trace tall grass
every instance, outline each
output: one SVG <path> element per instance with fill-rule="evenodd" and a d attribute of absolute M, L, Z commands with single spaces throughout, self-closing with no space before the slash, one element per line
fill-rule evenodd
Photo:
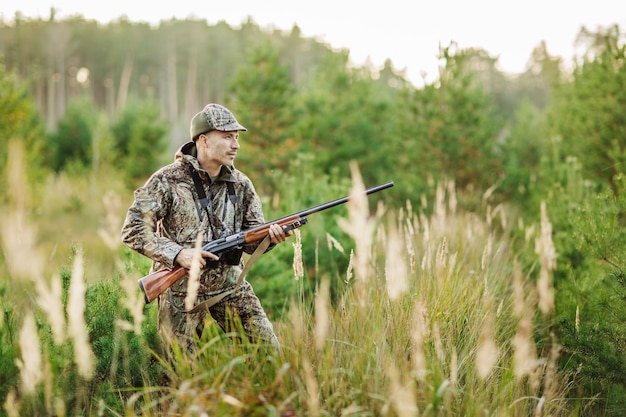
<path fill-rule="evenodd" d="M 317 287 L 312 301 L 295 293 L 283 319 L 274 323 L 281 345 L 279 350 L 241 340 L 237 334 L 224 334 L 211 320 L 198 341 L 199 349 L 192 353 L 175 346 L 169 359 L 150 339 L 146 326 L 155 321 L 153 306 L 144 307 L 135 284 L 139 273 L 132 257 L 121 256 L 112 236 L 119 230 L 120 204 L 109 194 L 100 236 L 114 262 L 117 279 L 90 285 L 84 263 L 96 256 L 87 249 L 74 250 L 71 271 L 47 275 L 42 265 L 46 258 L 33 235 L 36 225 L 29 221 L 27 205 L 18 192 L 7 209 L 7 217 L 19 233 L 2 235 L 7 280 L 0 296 L 3 309 L 0 331 L 2 345 L 15 347 L 2 360 L 4 415 L 212 416 L 216 415 L 283 416 L 408 416 L 429 415 L 551 416 L 572 415 L 567 403 L 567 377 L 556 370 L 559 346 L 549 329 L 553 305 L 551 279 L 555 261 L 549 220 L 543 209 L 541 224 L 526 228 L 525 248 L 513 247 L 507 232 L 511 226 L 504 207 L 490 207 L 486 195 L 482 213 L 461 212 L 457 207 L 457 194 L 453 183 L 438 184 L 435 201 L 408 202 L 402 210 L 392 211 L 381 204 L 371 213 L 361 192 L 364 188 L 356 169 L 353 173 L 353 197 L 348 203 L 348 215 L 339 224 L 355 242 L 348 271 L 340 271 L 346 282 L 345 291 L 334 295 L 327 276 L 306 276 L 299 230 L 292 242 L 294 249 L 294 281 L 313 280 Z M 516 255 L 526 249 L 535 250 L 540 279 L 532 281 Z M 103 298 L 98 308 L 88 294 L 88 286 L 104 285 L 104 291 L 120 299 L 111 311 L 104 308 L 110 300 Z M 9 306 L 9 299 L 18 286 L 25 295 L 17 305 Z M 98 324 L 107 315 L 112 315 L 109 325 Z M 342 250 L 341 245 L 328 236 L 333 248 Z M 156 369 L 162 375 L 156 379 L 150 373 Z M 28 251 L 28 259 L 14 248 Z"/>
<path fill-rule="evenodd" d="M 549 311 L 538 307 L 551 305 L 545 301 L 553 258 L 548 219 L 544 216 L 538 232 L 529 230 L 527 244 L 536 248 L 543 272 L 538 283 L 529 281 L 510 245 L 490 227 L 504 211 L 485 208 L 484 216 L 457 212 L 454 184 L 440 184 L 431 214 L 416 213 L 409 207 L 394 213 L 379 207 L 376 213 L 368 213 L 366 202 L 356 196 L 364 187 L 356 178 L 348 217 L 341 224 L 357 241 L 353 261 L 354 275 L 346 274 L 353 281 L 337 301 L 332 302 L 327 278 L 319 278 L 314 302 L 308 305 L 295 296 L 285 320 L 277 323 L 277 332 L 284 345 L 279 352 L 268 352 L 264 347 L 232 342 L 229 336 L 221 336 L 212 324 L 200 343 L 203 348 L 194 358 L 181 353 L 170 373 L 171 385 L 163 391 L 162 403 L 144 411 L 158 416 L 160 406 L 180 415 L 373 416 L 461 415 L 544 416 L 571 415 L 566 403 L 566 377 L 557 373 L 558 344 L 549 330 Z M 300 276 L 302 268 L 294 265 L 294 277 Z M 506 220 L 500 217 L 500 227 Z"/>

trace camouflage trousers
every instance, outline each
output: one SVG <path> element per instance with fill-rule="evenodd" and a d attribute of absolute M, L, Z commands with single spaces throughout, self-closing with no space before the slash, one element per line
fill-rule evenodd
<path fill-rule="evenodd" d="M 225 332 L 231 332 L 239 330 L 233 319 L 239 319 L 246 337 L 252 342 L 261 342 L 277 347 L 278 343 L 273 327 L 261 305 L 261 304 L 252 287 L 247 281 L 243 281 L 235 293 L 229 295 L 208 309 L 209 314 Z M 195 342 L 201 335 L 207 318 L 207 310 L 203 309 L 195 313 L 186 313 L 184 303 L 186 293 L 178 293 L 169 289 L 159 296 L 158 304 L 158 325 L 161 336 L 167 342 L 175 341 L 193 351 Z M 216 295 L 216 293 L 209 295 L 198 294 L 196 305 Z"/>

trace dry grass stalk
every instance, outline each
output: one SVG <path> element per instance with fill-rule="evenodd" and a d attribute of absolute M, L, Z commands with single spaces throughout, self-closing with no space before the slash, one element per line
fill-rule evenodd
<path fill-rule="evenodd" d="M 239 410 L 243 410 L 246 406 L 242 401 L 231 395 L 222 392 L 221 396 L 221 400 L 235 408 Z M 201 413 L 200 416 L 204 416 L 208 417 L 207 413 L 202 412 L 202 410 L 198 410 L 196 411 Z"/>
<path fill-rule="evenodd" d="M 26 281 L 31 280 L 38 280 L 43 275 L 44 267 L 44 259 L 37 245 L 37 239 L 35 229 L 28 221 L 28 197 L 25 171 L 24 166 L 24 154 L 21 144 L 16 141 L 10 141 L 8 154 L 12 156 L 7 161 L 7 184 L 10 206 L 8 213 L 3 216 L 0 232 L 6 263 L 12 278 Z"/>
<path fill-rule="evenodd" d="M 493 247 L 493 242 L 494 238 L 492 234 L 490 234 L 488 238 L 487 243 L 483 251 L 482 257 L 481 260 L 481 270 L 483 271 L 487 271 L 487 266 L 490 264 L 487 262 L 492 253 Z"/>
<path fill-rule="evenodd" d="M 307 404 L 309 413 L 310 416 L 315 417 L 320 416 L 319 388 L 315 374 L 312 366 L 308 359 L 304 358 L 303 361 L 303 365 L 305 373 L 305 383 L 308 396 L 308 400 Z"/>
<path fill-rule="evenodd" d="M 426 245 L 423 250 L 422 260 L 421 263 L 420 268 L 425 275 L 428 272 L 432 272 L 432 268 L 431 268 L 433 256 L 433 251 L 430 245 Z"/>
<path fill-rule="evenodd" d="M 399 417 L 413 417 L 419 415 L 419 410 L 416 405 L 417 401 L 414 392 L 414 388 L 411 383 L 405 385 L 401 381 L 400 373 L 396 367 L 395 364 L 390 362 L 386 367 L 386 372 L 390 382 L 390 388 L 389 397 L 393 407 Z"/>
<path fill-rule="evenodd" d="M 137 291 L 137 280 L 133 277 L 124 276 L 120 283 L 121 287 L 124 289 L 126 296 L 123 300 L 123 304 L 127 308 L 131 315 L 132 323 L 125 320 L 118 319 L 115 324 L 123 330 L 132 331 L 137 335 L 141 335 L 141 327 L 145 318 L 144 311 L 144 303 L 142 294 Z"/>
<path fill-rule="evenodd" d="M 450 259 L 448 248 L 448 240 L 445 236 L 439 248 L 439 249 L 435 258 L 435 267 L 434 272 L 437 282 L 439 289 L 443 288 L 445 280 L 448 264 Z"/>
<path fill-rule="evenodd" d="M 532 332 L 532 321 L 527 315 L 520 320 L 512 343 L 515 349 L 514 362 L 514 369 L 516 377 L 520 378 L 532 375 L 532 374 L 536 367 L 537 362 L 535 348 L 531 342 Z"/>
<path fill-rule="evenodd" d="M 328 233 L 326 233 L 327 243 L 329 251 L 330 250 L 335 249 L 339 251 L 340 253 L 345 254 L 345 251 L 343 247 L 333 236 Z"/>
<path fill-rule="evenodd" d="M 18 398 L 16 393 L 14 390 L 10 390 L 7 395 L 4 405 L 3 405 L 8 417 L 20 417 L 20 406 Z"/>
<path fill-rule="evenodd" d="M 293 267 L 294 275 L 294 279 L 298 280 L 304 277 L 303 255 L 302 252 L 302 243 L 301 232 L 299 229 L 295 229 L 294 233 L 295 235 L 295 241 L 296 242 L 292 243 L 294 251 Z"/>
<path fill-rule="evenodd" d="M 450 374 L 449 379 L 451 383 L 452 387 L 456 387 L 458 383 L 458 354 L 456 349 L 453 345 L 452 349 L 450 363 Z"/>
<path fill-rule="evenodd" d="M 19 343 L 21 359 L 16 359 L 16 366 L 20 369 L 21 387 L 24 394 L 30 395 L 35 393 L 36 385 L 43 380 L 42 365 L 42 359 L 40 342 L 34 318 L 32 312 L 28 311 L 25 316 L 23 324 L 19 334 Z"/>
<path fill-rule="evenodd" d="M 431 240 L 431 228 L 430 223 L 427 217 L 424 213 L 420 213 L 416 219 L 415 226 L 415 230 L 421 230 L 422 241 L 422 245 L 426 248 Z M 419 219 L 419 222 L 416 220 Z"/>
<path fill-rule="evenodd" d="M 105 208 L 105 226 L 98 229 L 98 234 L 102 239 L 110 250 L 114 251 L 118 249 L 121 244 L 119 236 L 121 227 L 121 219 L 119 215 L 122 211 L 122 204 L 121 197 L 117 194 L 109 190 L 102 198 L 102 201 Z"/>
<path fill-rule="evenodd" d="M 416 269 L 416 251 L 414 247 L 414 242 L 416 239 L 416 230 L 411 218 L 407 217 L 406 221 L 399 222 L 400 224 L 404 224 L 405 241 L 406 249 L 405 249 L 409 259 L 410 271 L 411 276 L 415 275 Z M 417 219 L 414 220 L 417 222 Z"/>
<path fill-rule="evenodd" d="M 346 278 L 345 282 L 348 283 L 352 280 L 353 276 L 354 266 L 354 253 L 352 250 L 350 253 L 349 259 L 349 263 L 346 272 Z"/>
<path fill-rule="evenodd" d="M 427 373 L 427 365 L 426 354 L 424 350 L 424 344 L 428 337 L 428 321 L 426 307 L 419 301 L 415 308 L 414 315 L 415 313 L 413 331 L 411 335 L 412 343 L 411 355 L 416 379 L 421 382 L 425 381 Z"/>
<path fill-rule="evenodd" d="M 544 389 L 543 393 L 547 403 L 549 403 L 558 397 L 559 388 L 558 369 L 558 361 L 561 351 L 561 346 L 556 341 L 556 337 L 554 333 L 550 333 L 550 339 L 551 347 L 546 366 L 544 377 Z"/>
<path fill-rule="evenodd" d="M 54 340 L 57 345 L 63 344 L 66 339 L 66 333 L 65 329 L 66 325 L 62 301 L 62 286 L 61 277 L 56 273 L 50 281 L 50 285 L 46 285 L 43 280 L 36 281 L 37 301 L 38 304 L 46 314 L 47 319 L 51 326 Z"/>
<path fill-rule="evenodd" d="M 533 311 L 527 304 L 525 300 L 526 288 L 523 284 L 522 275 L 518 264 L 514 265 L 513 300 L 513 310 L 515 315 L 519 320 L 515 335 L 512 341 L 514 349 L 514 374 L 519 379 L 525 376 L 529 376 L 531 386 L 535 387 L 537 383 L 535 376 L 535 371 L 537 364 L 537 353 L 533 338 Z"/>
<path fill-rule="evenodd" d="M 370 276 L 369 272 L 369 262 L 371 258 L 372 236 L 373 225 L 371 223 L 369 217 L 369 210 L 367 197 L 365 194 L 365 188 L 361 177 L 355 164 L 351 164 L 352 178 L 352 187 L 350 193 L 350 198 L 347 203 L 348 209 L 348 220 L 343 219 L 339 219 L 339 227 L 354 239 L 355 245 L 355 253 L 356 259 L 354 266 L 355 275 L 361 284 L 365 284 Z"/>
<path fill-rule="evenodd" d="M 69 293 L 69 299 L 67 309 L 69 329 L 69 334 L 72 338 L 74 342 L 74 352 L 79 374 L 86 379 L 90 379 L 93 373 L 94 367 L 92 359 L 93 354 L 89 344 L 87 328 L 84 320 L 85 306 L 85 294 L 86 290 L 83 278 L 84 272 L 84 264 L 82 251 L 78 250 L 74 258 Z"/>
<path fill-rule="evenodd" d="M 493 370 L 499 359 L 499 350 L 497 345 L 494 340 L 493 327 L 495 320 L 489 307 L 486 312 L 486 315 L 481 327 L 476 357 L 476 368 L 478 376 L 481 380 L 486 380 Z"/>
<path fill-rule="evenodd" d="M 25 211 L 14 211 L 7 214 L 2 220 L 1 232 L 4 255 L 9 272 L 12 278 L 24 281 L 35 280 L 43 276 L 44 266 L 44 258 L 41 254 L 37 245 L 37 241 L 35 229 L 28 223 Z"/>
<path fill-rule="evenodd" d="M 484 192 L 482 197 L 483 205 L 486 205 L 489 200 L 497 188 L 498 186 L 498 184 L 494 184 L 488 189 Z"/>
<path fill-rule="evenodd" d="M 500 225 L 502 229 L 502 230 L 506 230 L 507 228 L 508 223 L 506 213 L 502 204 L 498 204 L 492 213 L 495 218 L 496 214 L 500 216 Z"/>
<path fill-rule="evenodd" d="M 496 312 L 496 318 L 500 316 L 503 310 L 504 306 L 504 299 L 503 301 L 502 299 L 498 305 Z"/>
<path fill-rule="evenodd" d="M 328 279 L 323 279 L 319 288 L 315 295 L 315 327 L 314 331 L 315 345 L 317 350 L 321 350 L 324 346 L 330 330 L 330 283 Z"/>
<path fill-rule="evenodd" d="M 389 229 L 389 238 L 386 246 L 385 270 L 386 286 L 388 295 L 391 300 L 396 300 L 409 289 L 408 274 L 408 269 L 406 263 L 406 255 L 403 250 L 404 246 L 402 240 L 401 233 L 395 225 L 390 222 Z"/>
<path fill-rule="evenodd" d="M 199 280 L 200 272 L 201 250 L 203 242 L 203 238 L 202 233 L 198 233 L 195 244 L 195 249 L 190 270 L 189 271 L 187 287 L 187 294 L 185 298 L 185 308 L 190 311 L 193 308 L 196 301 L 200 284 Z"/>
<path fill-rule="evenodd" d="M 288 318 L 291 325 L 291 330 L 293 333 L 293 340 L 300 341 L 305 341 L 305 333 L 306 327 L 304 323 L 304 318 L 301 310 L 294 303 L 290 309 L 288 313 Z"/>
<path fill-rule="evenodd" d="M 551 273 L 556 267 L 556 251 L 552 239 L 552 226 L 548 218 L 546 205 L 543 201 L 541 204 L 541 228 L 540 237 L 536 239 L 535 248 L 535 252 L 539 255 L 540 265 L 540 273 L 537 285 L 539 300 L 539 308 L 545 315 L 554 309 L 554 292 L 551 277 Z"/>

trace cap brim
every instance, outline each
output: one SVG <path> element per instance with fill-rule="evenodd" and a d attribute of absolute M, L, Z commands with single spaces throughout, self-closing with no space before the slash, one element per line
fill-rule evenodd
<path fill-rule="evenodd" d="M 238 123 L 232 123 L 222 126 L 215 130 L 226 131 L 247 131 L 247 129 L 243 126 Z"/>

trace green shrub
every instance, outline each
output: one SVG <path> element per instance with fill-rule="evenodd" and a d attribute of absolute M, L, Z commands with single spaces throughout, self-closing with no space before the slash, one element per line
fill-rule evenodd
<path fill-rule="evenodd" d="M 98 125 L 98 112 L 94 104 L 89 98 L 81 97 L 70 102 L 65 113 L 58 123 L 56 131 L 50 134 L 48 140 L 48 146 L 52 153 L 50 162 L 54 170 L 58 172 L 70 166 L 79 170 L 90 166 L 93 162 L 93 141 L 95 132 Z"/>
<path fill-rule="evenodd" d="M 6 297 L 6 291 L 0 280 L 0 378 L 0 404 L 4 404 L 9 391 L 19 383 L 19 370 L 16 365 L 15 361 L 18 355 L 18 328 L 15 319 L 14 304 L 9 302 Z M 5 411 L 3 407 L 0 411 L 0 416 L 5 416 Z"/>

